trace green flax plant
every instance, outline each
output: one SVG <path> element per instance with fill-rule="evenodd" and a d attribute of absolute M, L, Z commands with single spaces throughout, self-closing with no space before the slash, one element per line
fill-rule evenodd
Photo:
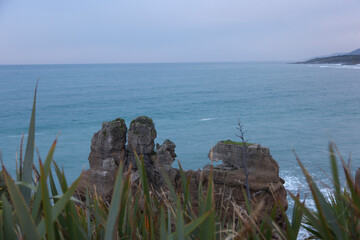
<path fill-rule="evenodd" d="M 301 207 L 304 214 L 304 220 L 303 225 L 312 238 L 323 239 L 360 239 L 360 192 L 356 185 L 351 173 L 349 164 L 346 164 L 337 147 L 333 142 L 330 142 L 329 147 L 329 151 L 332 175 L 333 187 L 333 191 L 328 197 L 320 192 L 319 188 L 313 179 L 297 156 L 296 157 L 310 188 L 316 207 L 315 211 L 309 209 L 296 198 L 292 196 L 296 203 Z M 346 179 L 346 187 L 342 188 L 341 187 L 339 175 L 339 168 L 337 162 L 337 155 L 340 160 Z"/>
<path fill-rule="evenodd" d="M 349 164 L 346 164 L 337 147 L 332 141 L 329 145 L 329 152 L 332 176 L 333 187 L 331 191 L 329 190 L 327 194 L 322 193 L 313 178 L 309 173 L 295 152 L 296 159 L 305 177 L 315 204 L 315 209 L 311 209 L 305 205 L 305 201 L 300 201 L 300 196 L 289 193 L 295 204 L 292 215 L 292 219 L 291 224 L 284 211 L 283 215 L 285 220 L 286 228 L 282 229 L 269 217 L 269 222 L 279 239 L 299 239 L 299 234 L 300 226 L 304 227 L 305 233 L 303 237 L 307 239 L 327 239 L 325 240 L 338 239 L 348 240 L 351 239 L 360 239 L 360 192 L 351 174 L 350 168 Z M 341 187 L 339 175 L 340 169 L 344 171 L 346 182 L 346 187 Z M 340 158 L 341 168 L 337 165 Z"/>

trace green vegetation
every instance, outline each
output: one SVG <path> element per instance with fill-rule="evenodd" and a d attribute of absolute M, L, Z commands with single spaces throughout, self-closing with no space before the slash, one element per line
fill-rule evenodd
<path fill-rule="evenodd" d="M 113 120 L 112 123 L 112 124 L 116 124 L 118 122 L 122 123 L 120 124 L 125 124 L 125 120 L 121 118 L 117 118 Z"/>
<path fill-rule="evenodd" d="M 162 239 L 272 239 L 274 235 L 279 239 L 290 239 L 294 240 L 298 238 L 300 226 L 304 227 L 312 239 L 360 239 L 360 193 L 354 182 L 349 169 L 333 142 L 329 147 L 334 189 L 328 198 L 322 194 L 311 176 L 298 158 L 297 160 L 304 174 L 316 205 L 315 211 L 307 208 L 298 196 L 290 195 L 295 203 L 291 222 L 283 211 L 286 228 L 281 228 L 273 219 L 276 208 L 282 209 L 282 205 L 276 205 L 272 213 L 261 217 L 261 201 L 259 205 L 250 204 L 243 190 L 247 206 L 245 210 L 235 206 L 233 216 L 241 221 L 226 220 L 215 209 L 212 175 L 211 171 L 206 190 L 199 184 L 198 193 L 199 199 L 190 199 L 189 186 L 190 179 L 186 177 L 179 163 L 182 192 L 177 193 L 164 173 L 164 177 L 168 188 L 168 194 L 154 192 L 148 184 L 144 162 L 136 156 L 136 163 L 139 170 L 141 185 L 136 189 L 132 189 L 130 183 L 130 171 L 124 171 L 123 163 L 120 163 L 111 202 L 105 202 L 96 193 L 92 195 L 87 190 L 84 203 L 73 197 L 80 180 L 81 175 L 69 187 L 63 170 L 59 168 L 53 159 L 57 141 L 53 143 L 44 162 L 39 159 L 39 170 L 33 168 L 35 125 L 35 97 L 31 118 L 26 149 L 24 159 L 21 150 L 16 172 L 16 181 L 14 181 L 4 166 L 1 175 L 6 184 L 1 184 L 0 239 Z M 340 159 L 346 178 L 347 186 L 343 189 L 340 185 L 337 155 Z M 198 212 L 193 208 L 196 200 Z M 226 211 L 225 205 L 221 210 Z"/>
<path fill-rule="evenodd" d="M 227 144 L 238 145 L 242 146 L 244 145 L 243 142 L 239 142 L 233 141 L 229 139 L 227 140 L 222 140 L 221 143 Z M 247 145 L 245 146 L 249 146 L 253 144 L 251 143 L 246 143 L 248 142 L 244 143 Z"/>
<path fill-rule="evenodd" d="M 150 118 L 146 116 L 140 116 L 136 118 L 137 119 L 132 120 L 130 125 L 135 122 L 139 122 L 139 123 L 151 126 L 154 126 L 153 120 Z"/>
<path fill-rule="evenodd" d="M 125 120 L 121 118 L 117 118 L 115 119 L 112 121 L 111 121 L 110 125 L 113 126 L 117 125 L 119 122 L 121 126 L 125 126 Z"/>

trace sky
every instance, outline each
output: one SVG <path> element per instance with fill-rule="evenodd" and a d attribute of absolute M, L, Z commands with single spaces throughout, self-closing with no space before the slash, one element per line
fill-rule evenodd
<path fill-rule="evenodd" d="M 150 0 L 97 0 L 54 1 L 42 0 L 33 1 L 23 0 L 0 0 L 0 64 L 61 64 L 84 63 L 136 63 L 159 62 L 212 62 L 245 61 L 293 61 L 340 52 L 347 52 L 360 48 L 360 0 Z"/>

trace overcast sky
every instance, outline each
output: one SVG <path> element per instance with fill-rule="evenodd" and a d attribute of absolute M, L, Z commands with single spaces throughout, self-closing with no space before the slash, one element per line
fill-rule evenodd
<path fill-rule="evenodd" d="M 0 0 L 0 64 L 106 63 L 151 62 L 197 62 L 230 61 L 279 61 L 300 60 L 305 58 L 339 52 L 348 52 L 360 47 L 360 0 L 115 0 L 93 0 L 58 1 Z"/>

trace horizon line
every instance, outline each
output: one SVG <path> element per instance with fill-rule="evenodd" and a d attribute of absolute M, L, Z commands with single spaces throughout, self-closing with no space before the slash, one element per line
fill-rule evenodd
<path fill-rule="evenodd" d="M 0 64 L 0 66 L 24 66 L 43 65 L 101 65 L 122 64 L 185 64 L 206 63 L 290 63 L 294 61 L 290 61 L 282 60 L 283 61 L 277 60 L 266 60 L 262 61 L 187 61 L 183 61 L 175 62 L 177 61 L 171 62 L 119 62 L 91 63 L 26 63 L 6 64 Z"/>

